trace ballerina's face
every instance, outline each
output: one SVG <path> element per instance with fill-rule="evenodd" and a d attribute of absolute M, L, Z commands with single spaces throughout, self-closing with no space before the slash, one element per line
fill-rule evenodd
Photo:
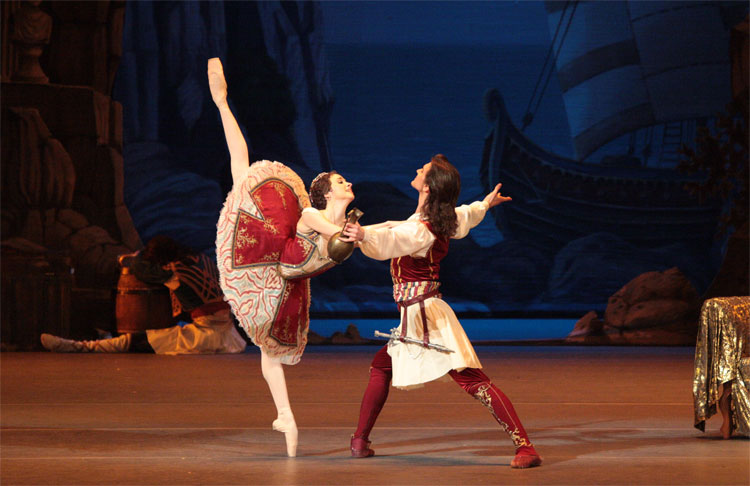
<path fill-rule="evenodd" d="M 336 200 L 341 200 L 349 202 L 353 200 L 354 196 L 351 183 L 347 182 L 345 178 L 339 174 L 333 174 L 330 178 L 331 188 L 326 197 L 329 201 Z"/>

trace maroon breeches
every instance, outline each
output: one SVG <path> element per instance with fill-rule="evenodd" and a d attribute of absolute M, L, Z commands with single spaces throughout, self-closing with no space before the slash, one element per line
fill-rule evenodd
<path fill-rule="evenodd" d="M 517 452 L 533 451 L 533 447 L 510 401 L 504 393 L 492 383 L 488 377 L 479 369 L 467 368 L 460 372 L 452 370 L 448 373 L 456 383 L 485 406 L 514 442 Z M 358 428 L 353 436 L 367 439 L 388 396 L 392 374 L 392 364 L 386 345 L 377 352 L 371 364 L 369 383 L 362 400 Z"/>

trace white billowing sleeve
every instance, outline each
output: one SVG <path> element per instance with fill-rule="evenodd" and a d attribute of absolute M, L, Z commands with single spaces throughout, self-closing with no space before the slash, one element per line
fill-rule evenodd
<path fill-rule="evenodd" d="M 435 237 L 429 230 L 426 225 L 415 218 L 392 227 L 384 227 L 376 228 L 364 226 L 365 235 L 360 244 L 360 249 L 366 256 L 378 260 L 385 260 L 410 255 L 418 257 L 424 257 L 435 241 Z"/>
<path fill-rule="evenodd" d="M 478 225 L 484 218 L 488 209 L 488 205 L 483 201 L 476 201 L 468 205 L 463 205 L 456 208 L 456 213 L 458 221 L 458 226 L 452 238 L 456 239 L 460 239 L 465 237 L 471 229 Z"/>

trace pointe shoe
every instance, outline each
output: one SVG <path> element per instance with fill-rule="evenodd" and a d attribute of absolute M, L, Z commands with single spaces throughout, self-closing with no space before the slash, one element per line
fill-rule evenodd
<path fill-rule="evenodd" d="M 371 442 L 365 439 L 352 436 L 350 444 L 351 453 L 352 457 L 357 458 L 363 458 L 370 457 L 374 455 L 374 450 L 369 448 Z"/>
<path fill-rule="evenodd" d="M 288 457 L 296 457 L 296 451 L 298 443 L 298 430 L 293 415 L 289 414 L 290 415 L 280 415 L 277 419 L 273 421 L 272 426 L 273 430 L 284 433 L 287 449 Z"/>
<path fill-rule="evenodd" d="M 517 448 L 515 456 L 510 465 L 511 468 L 529 468 L 539 466 L 541 465 L 542 461 L 541 457 L 537 453 L 533 446 L 529 445 L 527 446 L 521 446 Z"/>

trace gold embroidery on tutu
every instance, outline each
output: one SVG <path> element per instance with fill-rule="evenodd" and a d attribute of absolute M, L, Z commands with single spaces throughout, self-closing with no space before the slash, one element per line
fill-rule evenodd
<path fill-rule="evenodd" d="M 287 209 L 287 205 L 285 197 L 286 192 L 286 186 L 281 183 L 277 182 L 273 182 L 272 185 L 273 189 L 276 191 L 280 198 L 284 209 Z"/>
<path fill-rule="evenodd" d="M 264 227 L 267 231 L 275 235 L 279 233 L 278 229 L 275 225 L 273 219 L 269 217 L 270 218 L 267 218 L 263 221 Z"/>

